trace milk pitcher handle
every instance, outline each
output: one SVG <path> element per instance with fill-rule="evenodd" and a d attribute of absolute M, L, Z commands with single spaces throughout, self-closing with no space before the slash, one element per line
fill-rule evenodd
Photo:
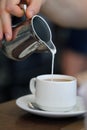
<path fill-rule="evenodd" d="M 30 89 L 31 93 L 35 95 L 36 87 L 36 78 L 32 78 L 30 81 Z"/>

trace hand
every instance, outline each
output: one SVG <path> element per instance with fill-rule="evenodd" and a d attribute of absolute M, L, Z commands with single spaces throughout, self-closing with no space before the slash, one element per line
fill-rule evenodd
<path fill-rule="evenodd" d="M 0 40 L 2 40 L 4 34 L 5 36 L 7 41 L 10 41 L 12 39 L 12 35 L 11 20 L 11 15 L 13 15 L 19 17 L 23 16 L 24 13 L 22 8 L 21 10 L 21 5 L 25 3 L 26 3 L 28 7 L 27 6 L 26 15 L 29 20 L 33 15 L 34 15 L 38 13 L 41 7 L 41 5 L 46 1 L 44 0 L 21 0 L 21 2 L 20 4 L 20 0 L 0 0 Z"/>

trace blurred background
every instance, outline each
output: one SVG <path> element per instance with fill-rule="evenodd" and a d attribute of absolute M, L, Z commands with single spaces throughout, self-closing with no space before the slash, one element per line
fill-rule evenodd
<path fill-rule="evenodd" d="M 24 61 L 14 61 L 10 59 L 9 59 L 4 55 L 3 54 L 1 50 L 0 51 L 0 103 L 8 101 L 30 93 L 29 88 L 29 82 L 31 78 L 41 74 L 49 74 L 51 73 L 51 69 L 52 57 L 50 51 L 48 54 L 47 52 L 41 53 L 34 53 Z M 51 29 L 52 33 L 52 39 L 57 49 L 57 53 L 55 57 L 54 72 L 56 74 L 65 74 L 74 75 L 82 71 L 86 70 L 87 65 L 86 61 L 87 51 L 87 43 L 86 38 L 87 33 L 86 29 L 84 33 L 82 32 L 85 30 L 78 30 L 63 28 L 53 23 L 45 17 L 43 16 L 45 18 L 49 25 Z M 79 50 L 78 47 L 79 45 L 81 45 Z M 82 48 L 82 45 L 84 45 L 84 48 Z M 80 32 L 80 33 L 77 32 L 81 31 Z M 84 44 L 81 43 L 84 42 Z M 74 61 L 75 58 L 75 63 Z M 73 44 L 74 42 L 74 46 Z"/>

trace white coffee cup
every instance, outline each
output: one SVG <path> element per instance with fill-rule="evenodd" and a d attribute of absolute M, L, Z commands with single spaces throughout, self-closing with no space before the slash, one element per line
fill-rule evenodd
<path fill-rule="evenodd" d="M 35 77 L 37 78 L 32 78 L 30 81 L 30 90 L 35 96 L 35 102 L 38 106 L 40 108 L 47 111 L 70 111 L 76 104 L 77 86 L 77 82 L 76 78 L 71 76 L 65 75 L 58 75 L 54 74 L 54 75 L 49 74 L 47 75 L 42 75 Z M 52 79 L 53 77 L 54 81 Z M 56 81 L 57 80 L 59 81 Z"/>

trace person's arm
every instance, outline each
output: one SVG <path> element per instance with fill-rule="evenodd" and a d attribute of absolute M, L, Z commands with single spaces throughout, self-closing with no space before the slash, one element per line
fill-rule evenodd
<path fill-rule="evenodd" d="M 68 27 L 83 28 L 87 27 L 87 0 L 46 0 L 45 4 L 42 6 L 41 11 L 41 12 L 51 20 L 57 24 L 63 26 Z"/>

